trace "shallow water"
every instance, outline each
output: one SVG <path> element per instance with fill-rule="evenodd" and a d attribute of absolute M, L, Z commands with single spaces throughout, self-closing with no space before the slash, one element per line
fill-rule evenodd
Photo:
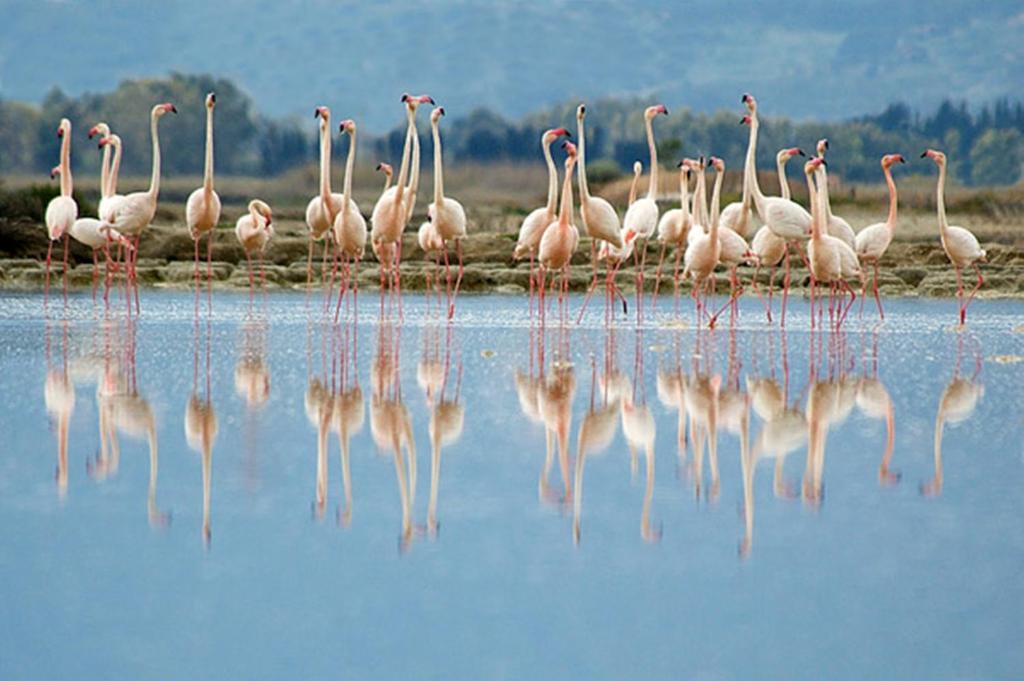
<path fill-rule="evenodd" d="M 452 327 L 436 321 L 417 295 L 406 300 L 403 324 L 378 324 L 377 298 L 364 294 L 358 320 L 334 328 L 311 322 L 303 295 L 272 295 L 265 301 L 217 293 L 212 316 L 195 313 L 190 294 L 144 293 L 141 321 L 97 313 L 85 296 L 44 311 L 39 296 L 0 295 L 1 455 L 0 676 L 44 678 L 87 675 L 257 678 L 283 676 L 576 677 L 1012 677 L 1024 664 L 1017 623 L 1024 599 L 1023 303 L 978 300 L 966 332 L 954 332 L 954 301 L 888 300 L 888 322 L 878 328 L 854 318 L 844 334 L 809 334 L 804 303 L 794 304 L 785 335 L 763 323 L 755 301 L 746 305 L 738 329 L 707 332 L 656 322 L 639 332 L 629 322 L 606 332 L 597 309 L 582 327 L 540 335 L 530 327 L 522 297 L 465 297 Z"/>

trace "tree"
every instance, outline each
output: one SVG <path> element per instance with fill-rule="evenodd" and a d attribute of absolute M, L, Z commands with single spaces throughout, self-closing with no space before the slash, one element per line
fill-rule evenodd
<path fill-rule="evenodd" d="M 1016 183 L 1021 177 L 1022 162 L 1024 164 L 1024 136 L 1017 129 L 989 129 L 980 136 L 974 144 L 970 153 L 972 169 L 971 181 L 974 185 L 1007 185 Z"/>

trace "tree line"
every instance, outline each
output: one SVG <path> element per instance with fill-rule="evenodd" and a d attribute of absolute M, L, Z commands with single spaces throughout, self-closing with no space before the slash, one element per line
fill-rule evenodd
<path fill-rule="evenodd" d="M 85 134 L 87 126 L 104 119 L 122 137 L 126 150 L 122 172 L 129 176 L 149 173 L 149 108 L 160 101 L 175 101 L 180 114 L 162 119 L 163 167 L 168 174 L 201 174 L 204 116 L 202 98 L 207 91 L 217 91 L 217 172 L 232 175 L 274 175 L 315 161 L 317 152 L 316 125 L 304 117 L 271 119 L 258 112 L 251 97 L 229 80 L 210 76 L 173 73 L 166 78 L 125 80 L 114 91 L 70 97 L 55 87 L 39 105 L 0 100 L 0 173 L 44 173 L 57 162 L 59 142 L 54 133 L 60 117 L 69 117 L 77 126 L 73 139 L 76 166 L 91 170 L 98 166 L 99 153 Z M 931 113 L 916 112 L 904 103 L 893 103 L 881 113 L 838 122 L 795 121 L 763 115 L 758 158 L 759 166 L 773 168 L 775 151 L 785 146 L 802 146 L 809 152 L 820 137 L 829 137 L 836 173 L 851 181 L 878 181 L 880 174 L 878 159 L 887 152 L 914 154 L 927 147 L 943 148 L 950 156 L 950 174 L 962 183 L 977 185 L 1007 185 L 1020 181 L 1024 156 L 1024 103 L 1001 99 L 973 111 L 965 102 L 944 101 Z M 540 133 L 548 127 L 565 126 L 574 131 L 576 101 L 562 103 L 513 122 L 484 107 L 446 121 L 443 128 L 446 158 L 455 161 L 537 163 Z M 588 165 L 597 176 L 613 176 L 630 169 L 634 160 L 646 161 L 648 156 L 641 111 L 650 102 L 639 99 L 604 98 L 588 102 Z M 656 123 L 661 161 L 669 168 L 683 155 L 716 154 L 736 169 L 743 163 L 748 131 L 738 125 L 742 109 L 737 98 L 736 110 L 701 113 L 686 109 Z M 360 155 L 364 162 L 387 160 L 397 164 L 406 132 L 398 127 L 383 135 L 364 139 Z M 429 127 L 422 116 L 420 133 L 425 155 L 430 153 Z M 335 136 L 336 153 L 342 153 L 340 136 Z"/>

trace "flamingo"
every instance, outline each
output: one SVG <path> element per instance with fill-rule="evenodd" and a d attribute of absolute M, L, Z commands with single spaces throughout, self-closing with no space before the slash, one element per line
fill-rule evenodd
<path fill-rule="evenodd" d="M 437 107 L 431 113 L 431 121 L 434 151 L 434 201 L 428 205 L 428 219 L 433 225 L 443 244 L 448 305 L 448 319 L 452 318 L 454 314 L 455 304 L 464 271 L 464 265 L 460 240 L 466 236 L 466 218 L 464 208 L 457 200 L 444 196 L 443 185 L 443 170 L 441 140 L 439 130 L 439 119 L 446 114 L 443 107 Z M 448 252 L 448 244 L 454 241 L 458 263 L 458 273 L 453 289 Z"/>
<path fill-rule="evenodd" d="M 65 297 L 67 289 L 67 235 L 78 215 L 77 203 L 73 197 L 73 183 L 70 166 L 71 122 L 66 118 L 62 118 L 57 129 L 57 135 L 61 140 L 59 175 L 60 179 L 60 195 L 54 198 L 48 203 L 45 213 L 45 221 L 49 238 L 46 261 L 45 294 L 48 299 L 53 242 L 64 239 L 64 264 L 63 273 Z M 51 170 L 51 178 L 55 175 Z"/>
<path fill-rule="evenodd" d="M 101 177 L 100 186 L 101 196 L 100 203 L 98 207 L 98 215 L 103 215 L 103 203 L 113 193 L 110 188 L 111 166 L 111 150 L 109 146 L 101 145 L 102 152 L 101 167 Z M 104 122 L 99 122 L 88 131 L 88 138 L 91 139 L 98 134 L 101 139 L 108 139 L 111 135 L 111 131 L 108 125 Z"/>
<path fill-rule="evenodd" d="M 82 217 L 75 220 L 72 224 L 69 233 L 72 238 L 91 249 L 93 258 L 93 297 L 95 301 L 96 285 L 98 280 L 99 266 L 98 260 L 99 252 L 103 250 L 105 257 L 106 277 L 109 277 L 110 263 L 109 245 L 112 240 L 130 251 L 132 247 L 130 242 L 122 235 L 114 230 L 97 218 Z M 107 300 L 107 290 L 103 297 Z"/>
<path fill-rule="evenodd" d="M 708 287 L 713 276 L 713 272 L 720 258 L 721 252 L 721 244 L 718 233 L 719 229 L 717 222 L 712 222 L 707 232 L 700 229 L 695 230 L 691 228 L 696 234 L 687 246 L 684 255 L 684 267 L 683 276 L 693 280 L 691 292 L 695 302 L 698 320 L 706 305 L 706 294 L 703 304 L 700 298 L 701 289 Z M 698 175 L 698 196 L 695 196 L 695 206 L 699 206 L 699 194 L 703 194 L 703 170 Z M 713 317 L 708 324 L 713 326 L 715 321 Z M 699 166 L 703 166 L 702 159 Z"/>
<path fill-rule="evenodd" d="M 652 309 L 654 308 L 660 283 L 662 267 L 666 251 L 670 245 L 676 248 L 674 276 L 676 286 L 678 290 L 679 263 L 692 225 L 692 218 L 689 205 L 688 186 L 690 170 L 690 166 L 682 161 L 678 164 L 679 172 L 680 208 L 669 209 L 661 217 L 658 223 L 657 230 L 658 240 L 662 245 L 655 277 L 654 291 L 652 297 Z"/>
<path fill-rule="evenodd" d="M 177 108 L 171 103 L 167 102 L 153 106 L 150 116 L 150 129 L 152 145 L 152 169 L 150 186 L 147 191 L 131 193 L 122 197 L 111 196 L 106 213 L 100 216 L 105 222 L 110 223 L 114 230 L 134 240 L 134 250 L 127 256 L 129 277 L 136 288 L 135 297 L 136 310 L 139 310 L 138 290 L 135 278 L 135 263 L 137 259 L 139 242 L 142 233 L 155 216 L 160 185 L 161 163 L 158 123 L 161 117 L 168 113 L 177 113 Z"/>
<path fill-rule="evenodd" d="M 766 302 L 766 314 L 770 324 L 772 320 L 771 311 L 772 305 L 773 285 L 778 266 L 786 255 L 786 242 L 774 234 L 771 229 L 766 226 L 761 226 L 756 232 L 751 242 L 751 249 L 757 259 L 754 275 L 752 279 L 752 283 L 756 290 L 758 277 L 761 267 L 766 266 L 772 268 L 768 283 L 768 298 Z M 804 152 L 798 147 L 780 149 L 776 156 L 777 170 L 782 198 L 791 199 L 790 189 L 786 176 L 785 166 L 788 161 L 796 155 L 805 156 Z"/>
<path fill-rule="evenodd" d="M 530 212 L 521 225 L 513 255 L 514 259 L 518 260 L 528 255 L 530 259 L 530 272 L 529 295 L 532 302 L 535 273 L 535 263 L 536 251 L 544 231 L 556 218 L 558 187 L 557 170 L 551 155 L 550 145 L 561 136 L 572 137 L 566 128 L 553 128 L 544 132 L 541 137 L 541 147 L 548 170 L 548 195 L 546 205 Z"/>
<path fill-rule="evenodd" d="M 752 125 L 748 138 L 748 145 L 745 158 L 741 201 L 728 204 L 721 212 L 721 226 L 736 232 L 745 238 L 750 233 L 752 225 L 751 219 L 752 185 L 746 173 L 746 168 L 756 166 L 756 144 L 757 136 Z M 747 123 L 745 118 L 740 121 L 741 125 Z M 746 102 L 749 95 L 745 95 L 743 101 Z M 784 194 L 788 199 L 788 193 Z"/>
<path fill-rule="evenodd" d="M 719 263 L 727 267 L 730 274 L 730 305 L 732 309 L 731 318 L 737 312 L 736 305 L 736 299 L 742 291 L 737 276 L 737 268 L 739 264 L 757 259 L 745 239 L 732 229 L 720 229 L 720 214 L 719 210 L 721 187 L 725 171 L 725 165 L 722 159 L 712 156 L 710 160 L 711 165 L 715 168 L 716 174 L 712 197 L 710 223 L 714 225 L 719 225 L 718 235 L 720 246 Z"/>
<path fill-rule="evenodd" d="M 637 193 L 637 188 L 640 176 L 641 176 L 643 167 L 641 161 L 635 161 L 633 165 L 633 177 L 631 181 L 628 197 L 627 207 L 632 205 L 636 201 Z"/>
<path fill-rule="evenodd" d="M 978 262 L 987 262 L 985 250 L 981 248 L 977 238 L 968 230 L 962 227 L 949 225 L 946 216 L 944 200 L 944 192 L 947 162 L 946 155 L 940 151 L 928 149 L 920 156 L 931 158 L 940 169 L 937 184 L 937 211 L 941 243 L 956 273 L 958 288 L 957 293 L 960 325 L 963 326 L 966 322 L 967 309 L 984 281 Z M 977 283 L 965 302 L 963 298 L 964 290 L 962 279 L 962 269 L 972 266 L 977 275 Z"/>
<path fill-rule="evenodd" d="M 413 141 L 417 136 L 415 125 L 415 116 L 420 103 L 434 103 L 433 99 L 426 95 L 416 97 L 403 93 L 401 101 L 406 105 L 407 131 L 399 172 L 395 185 L 384 191 L 376 203 L 371 216 L 371 245 L 381 264 L 382 283 L 385 271 L 390 272 L 400 293 L 399 267 L 400 263 L 401 235 L 408 222 L 412 206 L 406 193 L 414 188 L 405 186 L 409 176 L 409 158 Z"/>
<path fill-rule="evenodd" d="M 314 111 L 314 118 L 319 121 L 320 165 L 320 186 L 319 195 L 311 199 L 307 205 L 305 219 L 309 232 L 310 238 L 307 261 L 307 289 L 312 283 L 312 259 L 315 242 L 323 241 L 327 237 L 342 206 L 342 195 L 331 191 L 331 155 L 332 149 L 330 119 L 330 109 L 325 106 L 318 106 Z M 325 242 L 321 278 L 324 279 L 328 245 Z"/>
<path fill-rule="evenodd" d="M 202 533 L 204 542 L 208 547 L 211 537 L 211 527 L 210 514 L 211 502 L 212 462 L 213 447 L 219 431 L 218 421 L 214 405 L 209 398 L 204 399 L 193 393 L 187 402 L 184 420 L 184 428 L 188 446 L 202 456 L 203 504 Z"/>
<path fill-rule="evenodd" d="M 638 260 L 637 283 L 637 315 L 639 320 L 642 313 L 641 304 L 644 279 L 644 270 L 647 240 L 654 234 L 659 222 L 659 210 L 657 204 L 659 169 L 656 144 L 653 129 L 653 120 L 658 114 L 668 115 L 667 107 L 660 104 L 645 108 L 644 120 L 649 151 L 651 168 L 647 195 L 637 200 L 629 206 L 623 220 L 623 228 L 627 233 L 635 232 L 642 241 L 639 247 L 640 253 L 634 252 L 634 259 Z"/>
<path fill-rule="evenodd" d="M 811 226 L 811 217 L 809 212 L 791 200 L 779 197 L 767 197 L 761 192 L 756 175 L 756 147 L 759 125 L 756 100 L 751 94 L 744 94 L 742 100 L 749 113 L 743 117 L 742 122 L 751 126 L 751 140 L 745 167 L 745 182 L 749 183 L 751 195 L 756 209 L 762 221 L 778 237 L 787 242 L 787 249 L 784 259 L 783 299 L 780 325 L 785 326 L 785 309 L 790 283 L 789 247 L 808 237 Z"/>
<path fill-rule="evenodd" d="M 104 151 L 104 159 L 113 147 L 112 158 L 105 187 L 101 189 L 101 197 L 98 207 L 97 214 L 102 219 L 109 214 L 110 210 L 123 196 L 116 193 L 123 148 L 122 140 L 119 135 L 112 133 L 102 136 L 98 143 L 99 147 Z M 101 171 L 101 186 L 102 184 L 102 168 Z M 106 126 L 102 123 L 97 126 Z"/>
<path fill-rule="evenodd" d="M 248 266 L 250 293 L 254 286 L 254 279 L 252 269 L 252 255 L 258 252 L 260 259 L 260 271 L 261 283 L 265 286 L 266 281 L 263 260 L 263 255 L 269 242 L 274 235 L 275 231 L 272 225 L 272 211 L 269 205 L 258 199 L 252 199 L 248 205 L 248 213 L 238 218 L 235 229 L 235 234 L 246 255 Z"/>
<path fill-rule="evenodd" d="M 341 302 L 349 281 L 349 261 L 355 262 L 355 285 L 358 286 L 358 265 L 364 255 L 367 236 L 367 226 L 357 204 L 351 197 L 357 141 L 357 126 L 353 120 L 345 120 L 340 123 L 339 132 L 350 135 L 350 143 L 346 161 L 343 195 L 342 194 L 341 208 L 335 217 L 333 227 L 336 251 L 335 268 L 337 267 L 337 255 L 339 251 L 344 261 L 344 270 L 335 315 L 336 322 L 340 314 Z"/>
<path fill-rule="evenodd" d="M 835 294 L 837 287 L 845 288 L 852 296 L 850 302 L 838 318 L 838 327 L 853 301 L 855 295 L 843 277 L 842 258 L 839 244 L 843 243 L 835 238 L 829 238 L 824 232 L 824 218 L 826 213 L 820 192 L 816 191 L 813 175 L 817 174 L 818 168 L 825 163 L 822 158 L 817 157 L 805 163 L 805 169 L 812 212 L 812 233 L 808 247 L 808 258 L 812 276 L 811 283 L 811 326 L 814 327 L 814 296 L 816 283 L 828 283 L 831 288 L 830 301 Z M 819 182 L 824 180 L 818 175 Z"/>
<path fill-rule="evenodd" d="M 968 379 L 955 374 L 944 389 L 936 416 L 933 440 L 934 474 L 930 482 L 920 484 L 920 494 L 928 496 L 936 496 L 940 494 L 943 486 L 942 443 L 945 425 L 962 423 L 971 417 L 984 394 L 984 386 L 977 379 L 977 375 Z"/>
<path fill-rule="evenodd" d="M 549 271 L 553 272 L 561 270 L 562 278 L 559 290 L 559 300 L 560 308 L 564 303 L 564 298 L 568 284 L 568 268 L 572 257 L 578 247 L 579 235 L 577 227 L 572 223 L 573 204 L 571 183 L 573 170 L 577 160 L 576 146 L 567 141 L 562 144 L 567 153 L 565 164 L 565 178 L 563 183 L 561 203 L 558 220 L 547 227 L 541 239 L 538 255 L 540 266 L 539 295 L 542 319 L 544 312 L 545 273 Z"/>
<path fill-rule="evenodd" d="M 186 206 L 186 220 L 190 235 L 194 242 L 194 273 L 197 292 L 199 287 L 199 243 L 203 235 L 207 234 L 207 282 L 209 286 L 212 282 L 212 245 L 214 230 L 220 218 L 221 206 L 220 199 L 213 187 L 214 162 L 213 153 L 213 113 L 216 101 L 215 93 L 210 92 L 205 97 L 206 119 L 206 132 L 204 174 L 203 186 L 195 190 L 189 195 Z"/>
<path fill-rule="evenodd" d="M 855 248 L 855 233 L 847 221 L 833 214 L 830 203 L 827 176 L 827 168 L 823 165 L 820 172 L 826 177 L 825 183 L 819 190 L 823 195 L 823 200 L 826 210 L 826 225 L 828 234 L 841 240 L 851 248 Z M 828 138 L 822 138 L 816 145 L 817 155 L 823 159 L 829 147 Z"/>
<path fill-rule="evenodd" d="M 382 162 L 376 166 L 375 171 L 384 173 L 385 179 L 384 186 L 382 191 L 385 192 L 390 188 L 393 176 L 393 169 L 390 164 Z"/>
<path fill-rule="evenodd" d="M 897 189 L 891 173 L 891 166 L 897 162 L 906 163 L 901 154 L 889 154 L 882 157 L 881 165 L 889 193 L 889 212 L 885 222 L 872 224 L 860 231 L 856 236 L 855 240 L 856 252 L 862 264 L 870 264 L 873 268 L 873 292 L 881 319 L 884 320 L 884 313 L 880 299 L 878 288 L 878 275 L 879 261 L 885 253 L 893 238 L 895 232 L 897 219 Z M 862 290 L 862 306 L 866 292 Z"/>
<path fill-rule="evenodd" d="M 582 223 L 585 231 L 591 240 L 591 260 L 593 276 L 579 313 L 577 323 L 581 320 L 590 298 L 597 285 L 597 241 L 603 241 L 618 249 L 624 249 L 624 235 L 620 230 L 620 223 L 617 213 L 607 200 L 590 194 L 586 174 L 585 138 L 584 121 L 587 109 L 583 103 L 576 108 L 579 164 L 578 181 L 580 196 L 580 211 Z M 613 285 L 609 279 L 609 288 Z"/>

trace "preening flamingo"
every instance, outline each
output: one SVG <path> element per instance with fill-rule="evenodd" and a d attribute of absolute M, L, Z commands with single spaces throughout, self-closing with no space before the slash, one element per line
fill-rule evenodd
<path fill-rule="evenodd" d="M 749 183 L 751 195 L 756 209 L 762 221 L 778 237 L 788 242 L 784 262 L 783 296 L 781 318 L 781 325 L 785 326 L 785 309 L 790 282 L 789 246 L 797 244 L 809 236 L 811 225 L 811 217 L 809 212 L 791 200 L 778 197 L 766 197 L 761 191 L 758 183 L 756 171 L 756 147 L 759 125 L 756 100 L 751 94 L 744 94 L 742 100 L 748 111 L 748 115 L 743 117 L 742 122 L 751 125 L 751 139 L 745 166 L 745 182 Z"/>
<path fill-rule="evenodd" d="M 48 232 L 49 242 L 47 251 L 45 281 L 45 294 L 48 298 L 53 241 L 64 240 L 64 266 L 63 271 L 65 296 L 67 288 L 67 245 L 68 233 L 77 218 L 78 212 L 77 204 L 72 196 L 73 184 L 70 166 L 71 122 L 63 117 L 58 126 L 57 134 L 61 141 L 59 174 L 60 178 L 60 195 L 54 198 L 48 203 L 45 213 L 45 222 Z"/>
<path fill-rule="evenodd" d="M 667 107 L 659 104 L 645 108 L 644 120 L 650 159 L 650 175 L 647 195 L 638 199 L 629 206 L 623 220 L 624 233 L 637 233 L 639 254 L 634 250 L 634 258 L 637 262 L 636 284 L 637 288 L 637 319 L 641 319 L 644 281 L 644 271 L 647 241 L 655 232 L 658 225 L 659 211 L 657 204 L 657 197 L 659 185 L 659 166 L 653 128 L 653 119 L 659 114 L 668 115 Z"/>
<path fill-rule="evenodd" d="M 889 193 L 889 209 L 887 218 L 885 222 L 872 224 L 864 228 L 856 235 L 855 242 L 856 252 L 863 267 L 870 264 L 873 268 L 873 294 L 875 298 L 880 318 L 884 320 L 884 313 L 880 299 L 878 287 L 878 274 L 879 262 L 885 253 L 894 236 L 897 220 L 897 189 L 891 173 L 892 164 L 906 162 L 900 154 L 887 154 L 881 158 L 881 165 Z M 862 291 L 862 307 L 864 296 L 867 291 Z"/>
<path fill-rule="evenodd" d="M 168 113 L 177 113 L 175 106 L 169 102 L 156 105 L 152 108 L 150 116 L 150 129 L 152 145 L 152 169 L 149 190 L 142 192 L 136 192 L 120 197 L 112 196 L 107 213 L 99 217 L 110 224 L 114 230 L 133 240 L 135 250 L 127 255 L 130 282 L 135 288 L 135 307 L 139 309 L 138 289 L 135 280 L 135 262 L 138 256 L 138 246 L 142 233 L 155 217 L 160 186 L 161 162 L 158 123 L 161 117 Z"/>
<path fill-rule="evenodd" d="M 320 186 L 319 195 L 310 200 L 306 207 L 305 218 L 310 238 L 307 261 L 307 288 L 312 284 L 312 259 L 315 242 L 323 241 L 325 237 L 330 236 L 329 232 L 342 205 L 342 195 L 331 191 L 331 157 L 332 147 L 330 121 L 330 109 L 325 106 L 317 106 L 313 115 L 319 122 L 320 166 Z M 325 268 L 329 244 L 325 243 L 321 268 L 321 279 L 326 277 Z"/>
<path fill-rule="evenodd" d="M 822 194 L 822 200 L 826 209 L 825 215 L 827 232 L 832 236 L 840 239 L 851 248 L 855 248 L 855 234 L 849 223 L 844 219 L 833 214 L 830 203 L 827 175 L 827 168 L 823 165 L 820 170 L 826 179 L 823 185 L 818 189 Z M 829 148 L 828 138 L 822 138 L 816 145 L 817 155 L 823 159 Z"/>
<path fill-rule="evenodd" d="M 532 301 L 535 274 L 534 270 L 536 251 L 544 231 L 555 220 L 556 214 L 558 187 L 557 170 L 551 155 L 550 145 L 561 136 L 572 137 L 566 128 L 553 128 L 544 132 L 541 137 L 541 148 L 548 171 L 548 194 L 545 206 L 535 209 L 528 214 L 521 225 L 513 255 L 516 260 L 529 256 L 530 266 L 529 294 Z"/>
<path fill-rule="evenodd" d="M 340 123 L 339 130 L 342 134 L 349 134 L 350 143 L 346 161 L 344 182 L 341 208 L 334 219 L 333 234 L 336 251 L 332 281 L 337 270 L 339 253 L 343 261 L 343 270 L 335 316 L 335 321 L 339 319 L 341 303 L 350 279 L 349 272 L 349 263 L 353 261 L 355 269 L 354 274 L 355 287 L 358 283 L 358 265 L 364 255 L 367 236 L 367 226 L 357 204 L 352 198 L 352 179 L 356 154 L 357 138 L 357 126 L 353 120 L 345 120 Z"/>
<path fill-rule="evenodd" d="M 99 272 L 98 256 L 101 251 L 105 254 L 105 285 L 109 285 L 110 263 L 109 243 L 116 243 L 130 251 L 132 247 L 129 241 L 98 218 L 91 218 L 86 217 L 75 220 L 69 231 L 70 236 L 92 250 L 93 262 L 93 299 L 95 295 Z M 107 300 L 107 291 L 105 290 L 104 299 Z"/>
<path fill-rule="evenodd" d="M 558 220 L 554 222 L 545 230 L 541 239 L 538 255 L 540 266 L 539 286 L 541 315 L 543 320 L 544 312 L 544 293 L 546 273 L 561 271 L 562 277 L 559 288 L 559 302 L 564 317 L 564 306 L 568 283 L 568 268 L 572 257 L 578 247 L 579 235 L 577 227 L 572 223 L 573 203 L 571 186 L 573 169 L 577 161 L 576 146 L 569 142 L 563 142 L 563 147 L 567 152 L 565 163 L 565 178 L 563 182 L 561 203 Z"/>
<path fill-rule="evenodd" d="M 652 295 L 652 310 L 654 307 L 660 285 L 662 268 L 667 249 L 671 247 L 676 249 L 674 276 L 676 290 L 678 289 L 679 267 L 680 261 L 685 248 L 692 221 L 689 204 L 688 187 L 690 166 L 683 162 L 678 163 L 679 173 L 680 207 L 668 210 L 660 218 L 657 228 L 657 238 L 661 246 L 658 264 L 655 275 L 654 291 Z"/>
<path fill-rule="evenodd" d="M 205 97 L 206 117 L 206 129 L 204 175 L 203 186 L 190 194 L 186 206 L 186 220 L 191 238 L 194 240 L 194 273 L 197 292 L 199 285 L 199 243 L 203 235 L 207 235 L 207 280 L 208 286 L 212 281 L 212 246 L 213 234 L 220 217 L 221 201 L 213 187 L 214 161 L 213 136 L 213 114 L 216 101 L 215 93 L 210 92 Z"/>
<path fill-rule="evenodd" d="M 454 314 L 455 304 L 464 271 L 464 265 L 461 244 L 461 240 L 467 234 L 465 210 L 457 200 L 444 196 L 443 183 L 443 165 L 439 121 L 445 112 L 443 107 L 438 107 L 431 112 L 431 121 L 434 151 L 434 184 L 433 201 L 428 206 L 428 218 L 444 245 L 443 252 L 445 265 L 446 289 L 448 304 L 448 319 L 452 318 Z M 454 242 L 458 264 L 458 274 L 453 288 L 448 252 L 448 242 Z"/>
<path fill-rule="evenodd" d="M 263 258 L 267 245 L 275 233 L 272 224 L 272 211 L 269 205 L 258 199 L 252 199 L 248 205 L 248 213 L 237 220 L 235 230 L 235 234 L 246 255 L 247 260 L 250 291 L 254 288 L 254 279 L 252 267 L 252 254 L 259 254 L 261 284 L 265 287 L 266 279 Z"/>
<path fill-rule="evenodd" d="M 956 273 L 958 288 L 957 292 L 960 324 L 965 324 L 967 309 L 984 282 L 978 262 L 986 262 L 986 251 L 982 249 L 976 237 L 968 230 L 962 227 L 949 225 L 947 220 L 944 201 L 944 190 L 946 177 L 947 159 L 944 152 L 928 149 L 920 156 L 931 158 L 940 169 L 937 184 L 937 212 L 941 243 Z M 977 275 L 977 283 L 970 293 L 966 301 L 964 299 L 964 288 L 962 280 L 962 269 L 972 266 Z"/>

